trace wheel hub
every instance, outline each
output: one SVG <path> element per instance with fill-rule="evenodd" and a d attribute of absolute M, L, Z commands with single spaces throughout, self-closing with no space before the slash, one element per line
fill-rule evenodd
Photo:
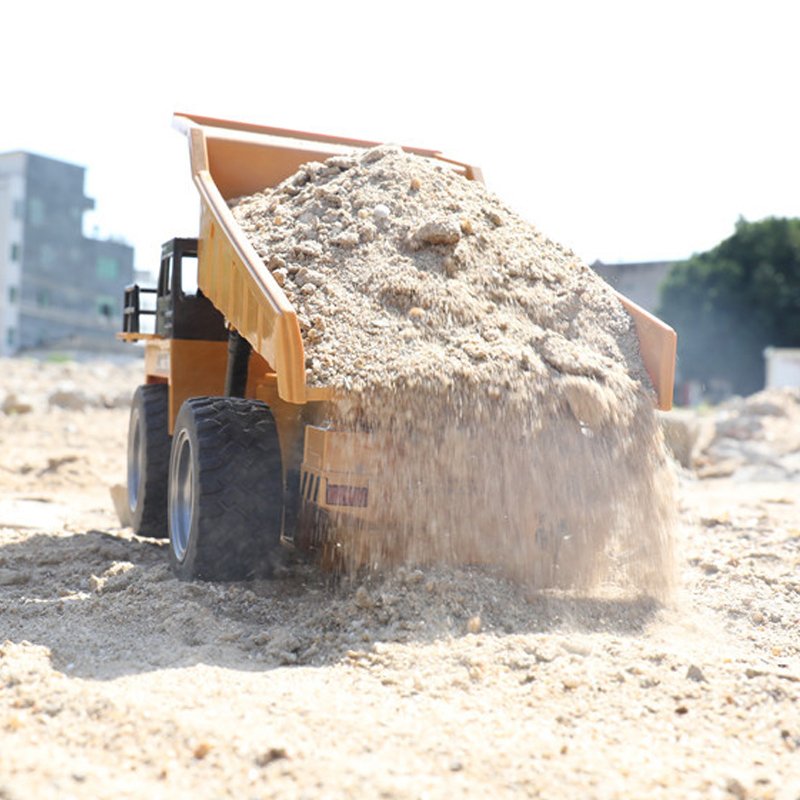
<path fill-rule="evenodd" d="M 132 440 L 128 452 L 128 461 L 127 465 L 128 475 L 127 485 L 128 489 L 128 503 L 131 514 L 135 513 L 140 496 L 142 479 L 144 472 L 142 461 L 144 454 L 142 444 L 141 425 L 138 410 L 134 409 L 132 413 L 131 427 L 132 431 Z"/>
<path fill-rule="evenodd" d="M 189 542 L 194 502 L 194 474 L 191 442 L 185 429 L 180 431 L 175 445 L 173 468 L 169 488 L 169 516 L 171 545 L 177 559 L 183 562 Z"/>

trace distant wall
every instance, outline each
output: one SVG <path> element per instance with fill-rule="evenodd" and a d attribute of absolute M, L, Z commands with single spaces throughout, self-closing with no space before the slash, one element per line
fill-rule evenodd
<path fill-rule="evenodd" d="M 659 293 L 660 287 L 674 263 L 670 261 L 606 264 L 600 261 L 595 261 L 591 266 L 602 278 L 622 294 L 651 313 L 655 313 L 659 303 Z"/>
<path fill-rule="evenodd" d="M 766 364 L 766 388 L 792 387 L 800 387 L 800 348 L 767 348 L 764 353 Z"/>

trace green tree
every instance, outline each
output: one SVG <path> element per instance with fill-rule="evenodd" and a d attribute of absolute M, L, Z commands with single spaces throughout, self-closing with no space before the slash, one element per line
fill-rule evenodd
<path fill-rule="evenodd" d="M 735 393 L 748 394 L 764 386 L 764 348 L 768 346 L 800 347 L 800 218 L 768 218 L 756 223 L 739 218 L 733 235 L 709 251 L 695 255 L 673 267 L 661 288 L 659 315 L 678 331 L 678 360 L 681 379 L 707 382 L 715 378 L 729 381 Z"/>

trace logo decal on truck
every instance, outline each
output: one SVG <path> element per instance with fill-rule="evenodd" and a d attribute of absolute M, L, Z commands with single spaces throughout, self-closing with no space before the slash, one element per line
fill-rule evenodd
<path fill-rule="evenodd" d="M 338 485 L 328 483 L 326 489 L 326 504 L 331 505 L 357 507 L 366 508 L 368 504 L 368 487 L 361 487 L 345 485 Z"/>

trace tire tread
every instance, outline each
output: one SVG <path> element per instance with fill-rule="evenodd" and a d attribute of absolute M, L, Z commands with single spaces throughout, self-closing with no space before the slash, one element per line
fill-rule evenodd
<path fill-rule="evenodd" d="M 181 409 L 176 426 L 185 425 L 194 432 L 195 460 L 197 479 L 195 510 L 190 543 L 184 561 L 178 562 L 171 547 L 170 556 L 173 569 L 181 579 L 238 580 L 269 573 L 280 539 L 282 519 L 283 487 L 280 450 L 275 422 L 267 406 L 263 402 L 240 398 L 203 398 L 189 399 Z"/>

